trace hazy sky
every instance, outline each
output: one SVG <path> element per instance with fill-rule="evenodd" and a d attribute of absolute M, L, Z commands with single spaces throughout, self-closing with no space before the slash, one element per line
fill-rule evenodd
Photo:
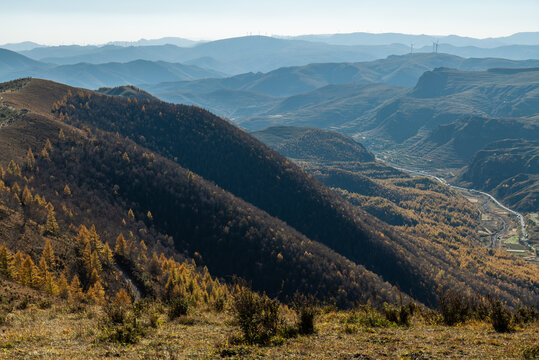
<path fill-rule="evenodd" d="M 104 43 L 110 41 L 147 39 L 171 36 L 200 39 L 215 39 L 249 34 L 286 35 L 349 32 L 398 32 L 414 34 L 448 35 L 453 34 L 483 38 L 501 36 L 523 31 L 539 31 L 539 0 L 330 0 L 274 0 L 268 1 L 246 0 L 86 0 L 0 0 L 0 44 L 27 40 L 47 44 L 77 44 Z"/>

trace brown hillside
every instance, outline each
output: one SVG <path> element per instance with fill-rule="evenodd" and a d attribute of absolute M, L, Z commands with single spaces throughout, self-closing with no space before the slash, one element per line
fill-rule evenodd
<path fill-rule="evenodd" d="M 59 141 L 56 133 L 50 158 L 38 158 L 39 172 L 34 175 L 35 186 L 60 208 L 67 207 L 62 224 L 96 222 L 106 241 L 112 241 L 125 214 L 132 208 L 141 228 L 133 223 L 130 229 L 134 238 L 173 254 L 192 257 L 209 268 L 213 274 L 227 279 L 236 274 L 252 282 L 254 288 L 285 298 L 298 289 L 344 305 L 367 299 L 377 303 L 397 297 L 396 286 L 423 303 L 435 304 L 439 289 L 455 288 L 462 292 L 495 293 L 512 304 L 533 302 L 537 295 L 537 281 L 524 266 L 511 278 L 481 265 L 483 261 L 472 254 L 474 243 L 469 240 L 440 239 L 445 233 L 440 231 L 418 237 L 394 228 L 340 197 L 285 158 L 216 116 L 197 108 L 154 101 L 141 101 L 101 95 L 66 87 L 63 91 L 46 82 L 33 80 L 16 95 L 10 94 L 11 104 L 29 104 L 45 116 L 47 103 L 58 120 L 43 116 L 41 120 L 60 127 L 59 121 L 64 121 L 70 141 Z M 35 100 L 40 86 L 64 96 L 55 101 Z M 72 200 L 62 197 L 62 189 L 67 183 L 72 190 Z M 155 217 L 152 223 L 143 220 L 148 209 Z M 467 229 L 474 220 L 468 217 L 460 225 Z M 427 194 L 421 200 L 428 203 L 436 201 Z M 31 134 L 36 126 L 23 128 Z M 467 251 L 457 252 L 462 243 Z M 34 173 L 24 173 L 30 179 Z M 23 120 L 32 115 L 22 114 Z"/>
<path fill-rule="evenodd" d="M 6 175 L 4 182 L 10 187 L 27 184 L 33 193 L 44 197 L 54 205 L 63 240 L 52 240 L 59 256 L 67 260 L 71 257 L 77 257 L 77 249 L 69 248 L 69 238 L 76 236 L 73 227 L 82 224 L 89 227 L 94 223 L 102 239 L 113 247 L 117 233 L 132 234 L 132 242 L 144 241 L 150 251 L 163 252 L 178 259 L 188 256 L 196 259 L 199 264 L 207 265 L 211 272 L 228 280 L 237 275 L 249 281 L 254 288 L 285 299 L 291 297 L 298 290 L 347 307 L 358 301 L 369 301 L 380 304 L 385 301 L 394 302 L 398 297 L 398 291 L 371 272 L 335 253 L 323 245 L 312 241 L 284 223 L 172 162 L 160 157 L 128 140 L 100 131 L 82 131 L 48 116 L 21 112 L 15 121 L 0 130 L 0 142 L 10 149 L 9 155 L 21 164 L 25 164 L 28 147 L 32 147 L 36 158 L 33 171 L 23 167 L 21 176 Z M 39 259 L 39 250 L 45 241 L 42 233 L 45 217 L 33 218 L 32 209 L 10 200 L 0 229 L 9 248 L 23 250 Z M 121 262 L 124 271 L 144 286 L 135 263 Z M 44 156 L 39 152 L 49 139 L 53 148 Z M 124 222 L 130 209 L 134 210 L 137 221 Z M 33 104 L 18 93 L 18 103 Z M 153 214 L 154 222 L 149 222 L 145 215 L 149 210 Z M 77 264 L 70 264 L 69 270 L 77 273 Z M 43 113 L 45 101 L 35 107 Z M 65 133 L 65 139 L 58 138 L 60 128 Z M 66 196 L 64 188 L 68 184 L 71 195 Z M 50 83 L 37 81 L 47 89 Z M 2 162 L 7 163 L 11 160 L 7 155 Z M 34 86 L 31 93 L 36 94 L 38 86 Z M 9 143 L 6 139 L 16 139 L 16 143 Z M 149 293 L 155 290 L 142 288 Z"/>

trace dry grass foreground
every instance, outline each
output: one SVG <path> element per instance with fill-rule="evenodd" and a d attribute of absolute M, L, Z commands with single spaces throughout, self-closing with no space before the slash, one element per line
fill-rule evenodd
<path fill-rule="evenodd" d="M 161 326 L 150 330 L 138 343 L 131 345 L 121 345 L 101 340 L 100 322 L 104 314 L 99 306 L 73 307 L 54 298 L 47 300 L 38 295 L 32 300 L 33 290 L 27 289 L 30 303 L 24 310 L 20 306 L 3 317 L 0 327 L 0 359 L 217 359 L 221 358 L 238 359 L 472 359 L 530 359 L 539 352 L 538 336 L 539 322 L 518 327 L 513 333 L 497 334 L 488 323 L 471 321 L 455 327 L 427 324 L 415 317 L 410 327 L 391 326 L 382 328 L 348 324 L 346 320 L 352 313 L 343 311 L 329 311 L 320 315 L 316 322 L 316 333 L 309 336 L 298 336 L 270 346 L 257 346 L 234 343 L 240 334 L 231 315 L 226 311 L 222 312 L 194 309 L 190 314 L 174 320 L 168 320 L 166 314 L 161 314 Z M 10 296 L 4 282 L 2 292 L 4 301 Z"/>

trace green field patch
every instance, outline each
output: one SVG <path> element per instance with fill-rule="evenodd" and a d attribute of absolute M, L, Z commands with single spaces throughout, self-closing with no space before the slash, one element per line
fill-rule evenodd
<path fill-rule="evenodd" d="M 518 235 L 514 235 L 504 240 L 504 243 L 507 244 L 519 244 L 519 239 Z"/>
<path fill-rule="evenodd" d="M 506 243 L 505 245 L 507 249 L 512 250 L 527 250 L 527 247 L 523 245 L 517 243 L 517 244 L 510 243 Z"/>

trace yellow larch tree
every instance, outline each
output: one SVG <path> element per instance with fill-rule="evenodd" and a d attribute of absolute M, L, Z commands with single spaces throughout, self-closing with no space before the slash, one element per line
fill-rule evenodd
<path fill-rule="evenodd" d="M 108 243 L 105 243 L 105 244 L 102 251 L 102 255 L 103 261 L 106 266 L 110 266 L 114 265 L 114 260 L 113 253 Z"/>
<path fill-rule="evenodd" d="M 105 291 L 100 281 L 98 280 L 88 289 L 87 296 L 88 298 L 98 304 L 103 304 L 105 301 Z"/>
<path fill-rule="evenodd" d="M 52 246 L 51 242 L 48 238 L 45 243 L 44 249 L 42 255 L 42 256 L 45 260 L 49 268 L 53 268 L 55 265 L 55 255 Z"/>
<path fill-rule="evenodd" d="M 114 251 L 117 254 L 121 256 L 126 256 L 126 252 L 127 246 L 125 239 L 122 233 L 120 233 L 116 239 L 116 245 Z"/>
<path fill-rule="evenodd" d="M 35 162 L 35 158 L 33 153 L 30 147 L 29 147 L 27 152 L 26 159 L 26 165 L 29 170 L 33 170 Z"/>
<path fill-rule="evenodd" d="M 13 258 L 12 254 L 6 246 L 7 245 L 3 244 L 0 247 L 0 274 L 1 274 L 7 277 L 12 277 L 13 275 L 13 269 L 12 264 Z"/>
<path fill-rule="evenodd" d="M 54 212 L 53 210 L 49 210 L 45 227 L 45 234 L 55 236 L 59 234 L 59 227 L 55 217 Z"/>
<path fill-rule="evenodd" d="M 78 276 L 74 274 L 74 276 L 69 287 L 69 296 L 72 300 L 76 302 L 80 301 L 83 297 L 83 293 L 80 281 Z"/>

